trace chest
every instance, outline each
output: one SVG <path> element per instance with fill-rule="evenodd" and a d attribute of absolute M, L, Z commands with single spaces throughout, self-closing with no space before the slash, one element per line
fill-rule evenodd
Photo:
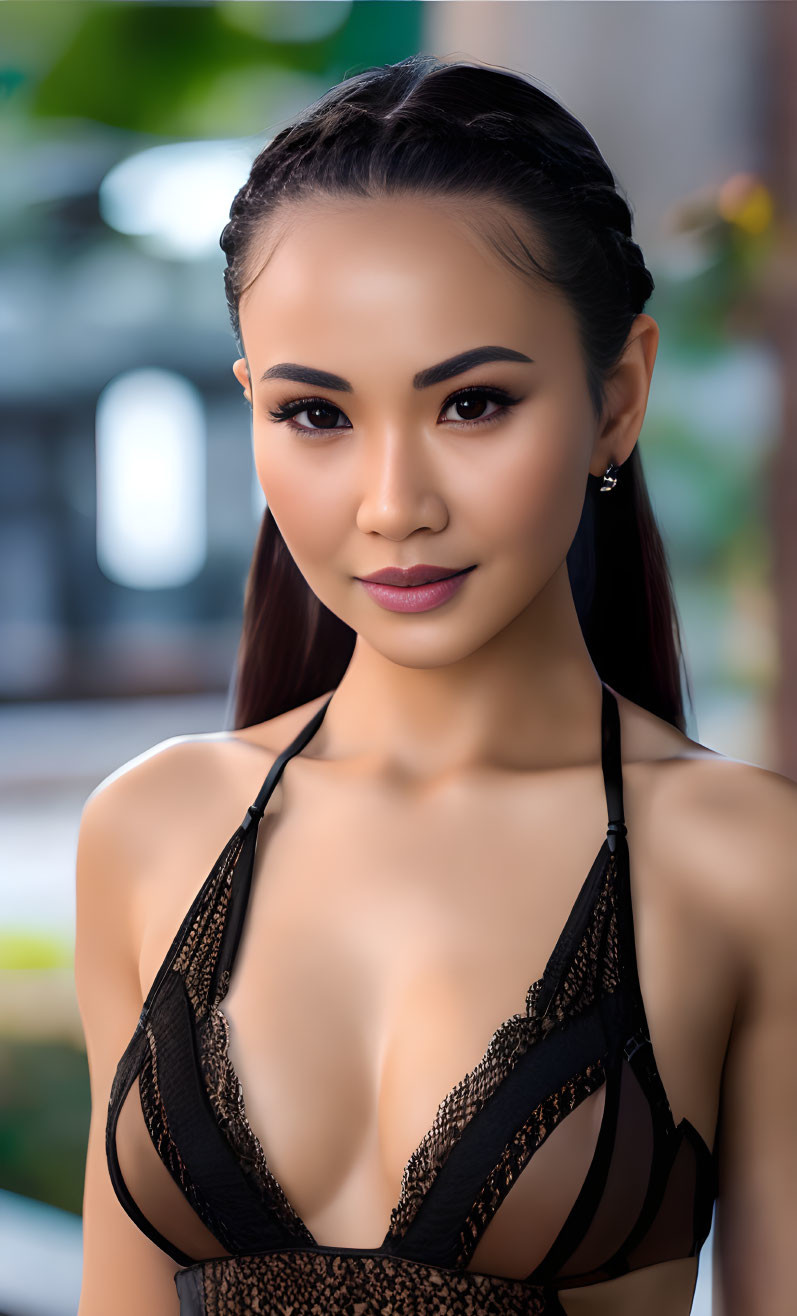
<path fill-rule="evenodd" d="M 499 1026 L 525 1008 L 526 990 L 540 976 L 605 836 L 606 816 L 599 774 L 584 768 L 562 780 L 504 777 L 452 784 L 419 801 L 364 780 L 321 784 L 308 773 L 287 795 L 277 791 L 261 826 L 246 920 L 223 1009 L 230 1024 L 230 1055 L 245 1096 L 247 1116 L 289 1197 L 322 1243 L 379 1246 L 409 1159 L 456 1085 L 479 1064 Z M 632 793 L 626 795 L 637 964 L 656 1060 L 676 1120 L 686 1114 L 711 1146 L 716 1118 L 720 1071 L 732 1004 L 724 949 L 685 915 L 676 890 L 650 881 L 652 866 L 634 844 Z M 214 854 L 210 828 L 197 830 L 159 883 L 159 900 L 150 900 L 140 959 L 142 990 L 148 986 Z M 596 1091 L 569 1123 L 570 1177 L 557 1172 L 564 1202 L 585 1173 L 602 1115 L 603 1095 Z M 543 1223 L 555 1220 L 549 1189 Z"/>

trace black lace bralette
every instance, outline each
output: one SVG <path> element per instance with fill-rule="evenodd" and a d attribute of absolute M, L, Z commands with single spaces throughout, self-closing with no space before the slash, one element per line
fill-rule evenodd
<path fill-rule="evenodd" d="M 321 724 L 332 695 L 275 760 L 254 803 L 221 853 L 186 914 L 149 991 L 133 1036 L 119 1061 L 110 1093 L 106 1130 L 106 1157 L 115 1193 L 137 1227 L 182 1267 L 174 1274 L 182 1316 L 366 1315 L 482 1316 L 510 1313 L 545 1316 L 564 1312 L 556 1292 L 603 1281 L 662 1261 L 697 1256 L 710 1229 L 717 1188 L 716 1158 L 689 1119 L 674 1120 L 653 1054 L 638 977 L 623 802 L 619 715 L 615 693 L 602 683 L 602 763 L 608 815 L 607 832 L 542 974 L 527 990 L 524 1009 L 498 1025 L 479 1061 L 440 1102 L 433 1123 L 407 1161 L 384 1241 L 373 1249 L 318 1244 L 269 1168 L 264 1148 L 248 1122 L 243 1092 L 229 1057 L 229 1023 L 222 1009 L 245 921 L 260 819 L 288 760 L 307 745 Z M 515 1202 L 506 1273 L 479 1266 L 478 1246 L 489 1227 L 494 1235 Z M 188 1216 L 202 1224 L 205 1245 L 186 1246 Z M 153 1187 L 154 1163 L 162 1179 Z"/>

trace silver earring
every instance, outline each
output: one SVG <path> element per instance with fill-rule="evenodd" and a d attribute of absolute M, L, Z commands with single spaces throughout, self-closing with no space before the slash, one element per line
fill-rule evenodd
<path fill-rule="evenodd" d="M 603 476 L 603 483 L 600 488 L 599 492 L 611 491 L 615 486 L 617 482 L 617 477 L 620 467 L 612 462 L 610 462 Z"/>

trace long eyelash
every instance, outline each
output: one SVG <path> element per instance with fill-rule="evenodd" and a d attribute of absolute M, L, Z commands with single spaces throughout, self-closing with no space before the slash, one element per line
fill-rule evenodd
<path fill-rule="evenodd" d="M 441 412 L 445 411 L 462 397 L 477 395 L 503 405 L 491 415 L 486 417 L 447 423 L 451 425 L 472 428 L 490 424 L 502 418 L 520 399 L 512 396 L 504 390 L 494 387 L 474 385 L 460 390 L 450 396 L 442 406 Z M 344 413 L 327 399 L 316 396 L 310 396 L 281 403 L 274 409 L 267 412 L 275 422 L 286 422 L 289 428 L 300 434 L 324 434 L 331 433 L 347 428 L 336 426 L 325 429 L 319 427 L 313 429 L 294 423 L 292 418 L 300 412 L 313 406 L 320 406 L 343 415 Z"/>
<path fill-rule="evenodd" d="M 277 408 L 268 412 L 269 416 L 274 420 L 287 422 L 289 427 L 300 433 L 323 432 L 332 432 L 332 430 L 323 431 L 322 429 L 311 430 L 306 427 L 298 425 L 292 423 L 291 418 L 305 409 L 315 406 L 321 406 L 330 411 L 338 411 L 340 415 L 344 414 L 328 400 L 320 397 L 306 397 L 293 400 L 291 402 L 278 404 Z"/>

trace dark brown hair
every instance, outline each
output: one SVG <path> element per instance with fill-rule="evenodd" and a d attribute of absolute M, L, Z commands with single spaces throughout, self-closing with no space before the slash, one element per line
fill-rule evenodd
<path fill-rule="evenodd" d="M 225 288 L 233 331 L 243 353 L 238 310 L 240 297 L 256 275 L 257 246 L 282 202 L 293 203 L 305 197 L 374 197 L 400 193 L 454 197 L 472 206 L 473 223 L 520 275 L 552 284 L 569 300 L 577 320 L 589 395 L 597 419 L 603 415 L 606 381 L 655 285 L 632 234 L 631 210 L 599 148 L 582 124 L 561 104 L 527 78 L 512 71 L 418 54 L 393 64 L 369 68 L 334 86 L 270 140 L 253 162 L 249 178 L 236 195 L 219 242 L 227 257 Z M 647 491 L 637 444 L 621 468 L 615 489 L 600 495 L 600 477 L 588 476 L 582 517 L 566 560 L 576 609 L 589 652 L 600 677 L 625 696 L 685 731 L 681 678 L 682 650 L 668 564 Z M 245 589 L 242 632 L 231 691 L 235 729 L 254 724 L 313 699 L 338 685 L 352 656 L 356 633 L 317 598 L 297 568 L 271 514 L 265 508 Z"/>

